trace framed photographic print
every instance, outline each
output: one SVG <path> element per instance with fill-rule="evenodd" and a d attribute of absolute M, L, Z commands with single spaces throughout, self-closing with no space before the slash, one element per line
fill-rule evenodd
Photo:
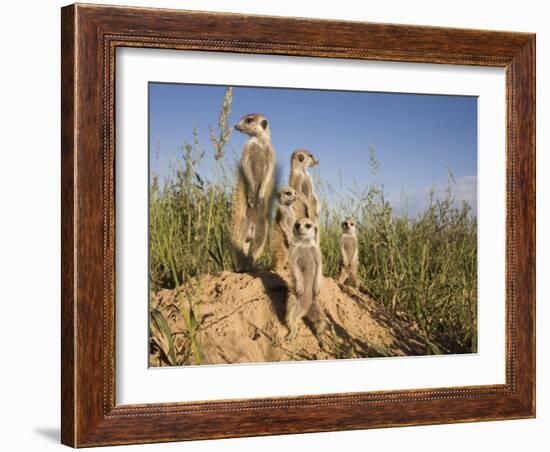
<path fill-rule="evenodd" d="M 77 447 L 535 417 L 535 38 L 533 34 L 75 4 L 62 8 L 62 443 Z"/>

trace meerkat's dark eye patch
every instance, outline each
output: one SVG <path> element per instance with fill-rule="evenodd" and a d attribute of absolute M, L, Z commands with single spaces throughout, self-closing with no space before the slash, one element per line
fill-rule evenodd
<path fill-rule="evenodd" d="M 303 162 L 305 158 L 303 154 L 299 154 L 298 159 L 302 162 Z"/>
<path fill-rule="evenodd" d="M 284 193 L 288 196 L 292 195 L 292 192 L 288 191 Z"/>
<path fill-rule="evenodd" d="M 248 125 L 249 124 L 253 121 L 253 118 L 249 117 L 245 119 L 245 121 Z"/>
<path fill-rule="evenodd" d="M 297 231 L 300 227 L 300 224 L 299 223 L 295 223 L 294 227 Z"/>
<path fill-rule="evenodd" d="M 311 224 L 307 223 L 306 222 L 305 227 L 307 229 L 309 229 L 313 226 Z"/>
<path fill-rule="evenodd" d="M 261 125 L 263 129 L 266 129 L 268 124 L 268 121 L 264 119 L 261 121 Z"/>

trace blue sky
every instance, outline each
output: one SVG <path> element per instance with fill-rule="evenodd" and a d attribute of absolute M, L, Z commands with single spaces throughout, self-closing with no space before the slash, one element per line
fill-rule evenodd
<path fill-rule="evenodd" d="M 230 121 L 233 126 L 244 115 L 253 112 L 263 113 L 270 122 L 272 138 L 283 180 L 288 179 L 289 161 L 292 151 L 298 148 L 306 148 L 315 154 L 321 162 L 318 171 L 322 179 L 338 188 L 341 175 L 347 186 L 354 182 L 361 186 L 370 184 L 374 179 L 369 169 L 369 145 L 374 147 L 380 165 L 377 178 L 398 210 L 402 205 L 402 194 L 407 195 L 409 212 L 413 213 L 424 207 L 430 187 L 435 187 L 436 193 L 442 193 L 447 184 L 449 167 L 455 176 L 457 198 L 467 200 L 476 211 L 477 161 L 477 98 L 468 96 L 449 96 L 270 88 L 234 87 Z M 149 107 L 151 171 L 159 172 L 155 148 L 159 143 L 161 160 L 168 161 L 179 152 L 177 148 L 186 142 L 193 142 L 193 123 L 197 126 L 201 144 L 206 151 L 206 157 L 200 169 L 201 175 L 208 177 L 213 163 L 208 125 L 216 126 L 221 104 L 226 87 L 221 86 L 149 83 Z M 234 131 L 228 144 L 229 162 L 238 157 L 247 137 Z"/>

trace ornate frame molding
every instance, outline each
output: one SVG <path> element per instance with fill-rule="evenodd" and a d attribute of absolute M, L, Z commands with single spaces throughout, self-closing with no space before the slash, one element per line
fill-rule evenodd
<path fill-rule="evenodd" d="M 534 417 L 535 413 L 535 36 L 531 34 L 287 18 L 84 5 L 77 4 L 62 8 L 62 442 L 73 447 L 381 427 Z M 117 47 L 140 47 L 227 52 L 255 53 L 412 62 L 506 67 L 507 142 L 506 273 L 506 383 L 501 385 L 204 402 L 116 406 L 115 401 L 115 155 L 115 68 Z"/>

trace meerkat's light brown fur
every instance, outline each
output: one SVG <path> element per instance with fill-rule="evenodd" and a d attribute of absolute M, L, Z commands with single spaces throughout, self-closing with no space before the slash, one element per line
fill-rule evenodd
<path fill-rule="evenodd" d="M 275 151 L 271 143 L 270 129 L 267 119 L 259 114 L 250 114 L 243 117 L 235 127 L 235 129 L 250 136 L 249 140 L 244 145 L 238 171 L 236 184 L 233 191 L 231 244 L 235 257 L 237 271 L 250 271 L 255 268 L 256 262 L 261 255 L 267 241 L 269 220 L 270 205 L 273 194 L 274 182 Z"/>
<path fill-rule="evenodd" d="M 296 201 L 296 192 L 291 186 L 284 186 L 277 192 L 278 205 L 275 217 L 275 222 L 271 234 L 271 248 L 272 268 L 277 272 L 281 272 L 287 266 L 288 258 L 288 252 L 293 240 L 293 227 L 295 223 L 295 215 L 291 205 Z"/>
<path fill-rule="evenodd" d="M 289 185 L 297 191 L 297 201 L 292 205 L 297 219 L 306 218 L 312 219 L 314 223 L 318 223 L 320 212 L 320 205 L 319 200 L 315 192 L 313 181 L 311 176 L 306 168 L 317 166 L 319 162 L 310 151 L 299 149 L 294 151 L 291 157 L 291 170 L 289 180 Z"/>
<path fill-rule="evenodd" d="M 354 287 L 358 287 L 358 242 L 356 228 L 356 223 L 352 218 L 348 218 L 342 222 L 342 235 L 340 241 L 340 247 L 342 262 L 342 267 L 339 279 L 339 283 L 349 285 Z"/>
<path fill-rule="evenodd" d="M 292 340 L 296 336 L 299 320 L 306 318 L 313 324 L 314 332 L 319 337 L 327 328 L 327 323 L 318 305 L 318 298 L 321 290 L 322 268 L 322 256 L 316 239 L 318 228 L 311 219 L 303 218 L 296 222 L 293 229 L 294 239 L 289 254 L 290 283 L 286 322 L 289 332 L 286 339 Z"/>

